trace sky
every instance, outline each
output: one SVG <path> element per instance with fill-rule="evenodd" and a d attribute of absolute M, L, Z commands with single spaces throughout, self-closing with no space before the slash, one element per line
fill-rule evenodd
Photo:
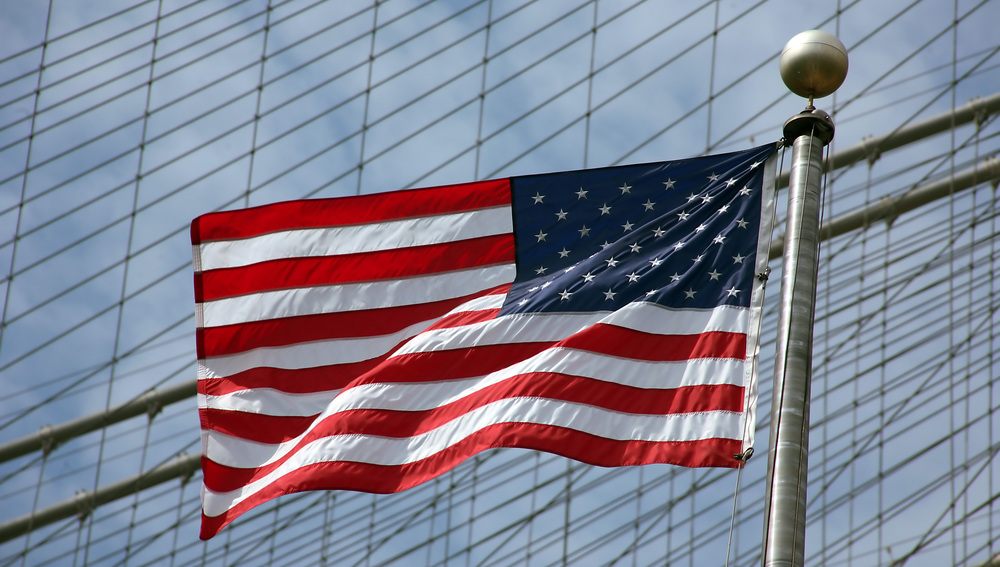
<path fill-rule="evenodd" d="M 832 153 L 1000 91 L 997 0 L 734 1 L 530 0 L 327 0 L 116 0 L 98 3 L 40 1 L 5 5 L 0 20 L 0 261 L 5 268 L 0 349 L 0 445 L 196 376 L 189 222 L 201 213 L 291 199 L 351 195 L 507 176 L 670 159 L 740 149 L 780 139 L 782 122 L 805 106 L 780 83 L 777 60 L 786 40 L 813 27 L 836 34 L 850 51 L 850 74 L 835 95 L 816 101 L 837 123 Z M 990 540 L 997 482 L 994 374 L 994 189 L 986 182 L 967 192 L 824 244 L 817 319 L 810 498 L 808 551 L 813 564 L 886 565 L 915 549 L 910 565 L 975 564 L 1000 551 Z M 231 563 L 233 548 L 255 549 L 244 563 L 300 555 L 310 562 L 340 552 L 320 526 L 369 525 L 343 547 L 356 558 L 391 530 L 399 508 L 427 509 L 380 546 L 373 564 L 427 540 L 408 560 L 515 563 L 548 564 L 569 555 L 650 564 L 666 555 L 678 564 L 722 564 L 732 509 L 733 475 L 657 467 L 605 471 L 513 449 L 489 454 L 434 484 L 394 499 L 357 495 L 313 495 L 265 509 L 206 545 L 196 542 L 199 474 L 102 507 L 82 522 L 72 519 L 0 545 L 5 564 L 70 563 L 96 560 L 142 564 L 173 555 L 177 562 Z M 0 464 L 1 523 L 200 449 L 195 401 L 190 399 L 67 442 L 43 458 L 41 451 Z M 823 213 L 828 219 L 962 170 L 996 152 L 996 125 L 985 115 L 980 125 L 965 125 L 828 176 Z M 765 459 L 759 458 L 744 471 L 735 539 L 737 564 L 752 564 L 759 545 Z M 773 341 L 762 346 L 760 428 L 767 428 Z M 308 517 L 308 544 L 267 532 L 263 526 Z M 773 333 L 778 284 L 772 286 L 764 334 Z M 758 455 L 766 453 L 766 429 L 760 430 Z"/>

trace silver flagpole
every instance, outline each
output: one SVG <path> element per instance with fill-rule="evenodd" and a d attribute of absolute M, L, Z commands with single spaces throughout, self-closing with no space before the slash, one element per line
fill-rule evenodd
<path fill-rule="evenodd" d="M 806 109 L 786 121 L 783 130 L 784 142 L 792 148 L 775 370 L 767 479 L 763 562 L 765 566 L 801 566 L 804 562 L 804 550 L 812 343 L 818 259 L 820 202 L 823 148 L 834 138 L 834 124 L 827 112 L 813 108 L 813 98 L 827 96 L 836 90 L 847 76 L 847 51 L 836 37 L 817 29 L 797 34 L 785 47 L 780 58 L 781 77 L 792 92 L 810 99 Z"/>

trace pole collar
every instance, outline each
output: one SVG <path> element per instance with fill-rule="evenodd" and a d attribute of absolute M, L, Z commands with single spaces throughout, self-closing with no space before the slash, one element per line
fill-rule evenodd
<path fill-rule="evenodd" d="M 833 139 L 835 130 L 833 120 L 827 112 L 810 106 L 798 114 L 794 115 L 786 121 L 783 127 L 784 142 L 786 146 L 791 146 L 795 139 L 803 135 L 814 135 L 825 147 Z"/>

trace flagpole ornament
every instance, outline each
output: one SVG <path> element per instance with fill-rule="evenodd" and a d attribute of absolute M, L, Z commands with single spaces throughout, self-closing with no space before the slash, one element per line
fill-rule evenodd
<path fill-rule="evenodd" d="M 796 34 L 785 46 L 779 62 L 782 79 L 792 92 L 810 100 L 805 109 L 785 122 L 783 129 L 784 145 L 792 147 L 777 338 L 766 491 L 763 563 L 766 567 L 790 567 L 804 565 L 810 395 L 813 332 L 819 249 L 819 227 L 823 149 L 834 137 L 834 124 L 829 114 L 812 106 L 813 99 L 830 95 L 844 82 L 848 66 L 846 49 L 836 37 L 817 29 Z"/>
<path fill-rule="evenodd" d="M 809 30 L 798 34 L 788 41 L 781 53 L 779 60 L 779 67 L 782 80 L 790 91 L 809 100 L 810 108 L 814 98 L 821 98 L 832 94 L 844 83 L 848 70 L 848 59 L 847 50 L 837 37 L 820 30 Z"/>

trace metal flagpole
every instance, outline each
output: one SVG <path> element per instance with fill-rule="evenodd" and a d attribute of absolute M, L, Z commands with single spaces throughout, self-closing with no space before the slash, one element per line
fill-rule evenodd
<path fill-rule="evenodd" d="M 792 147 L 783 259 L 782 280 L 770 434 L 770 457 L 768 461 L 763 562 L 765 566 L 801 566 L 804 562 L 804 552 L 811 362 L 819 236 L 819 220 L 823 149 L 833 138 L 834 124 L 827 112 L 813 108 L 813 98 L 827 96 L 841 85 L 847 73 L 847 53 L 840 41 L 826 32 L 811 30 L 794 36 L 783 49 L 780 61 L 782 79 L 791 91 L 810 100 L 806 109 L 786 121 L 783 130 L 785 144 Z"/>

